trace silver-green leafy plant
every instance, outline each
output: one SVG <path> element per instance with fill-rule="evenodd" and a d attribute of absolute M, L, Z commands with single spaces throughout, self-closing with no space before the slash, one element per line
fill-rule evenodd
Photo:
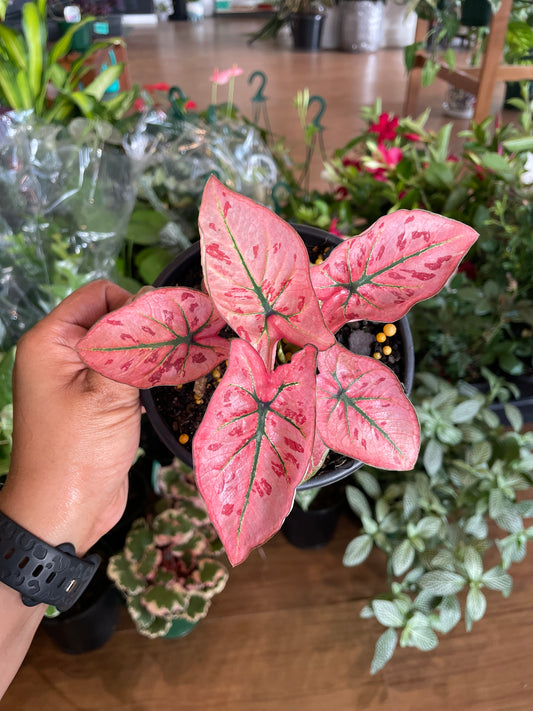
<path fill-rule="evenodd" d="M 506 430 L 489 406 L 496 396 L 506 400 L 510 394 L 499 379 L 486 372 L 490 391 L 485 395 L 465 383 L 454 386 L 432 375 L 418 375 L 418 386 L 412 396 L 421 426 L 422 446 L 416 467 L 410 472 L 394 473 L 377 470 L 361 470 L 355 474 L 355 485 L 346 487 L 349 505 L 362 521 L 362 532 L 347 545 L 343 561 L 345 566 L 355 566 L 363 562 L 375 547 L 384 552 L 387 559 L 388 591 L 371 600 L 360 613 L 363 618 L 373 617 L 387 629 L 378 639 L 371 669 L 374 674 L 389 661 L 398 645 L 428 651 L 438 646 L 438 634 L 450 632 L 463 617 L 467 631 L 484 616 L 487 603 L 485 591 L 500 591 L 505 597 L 511 593 L 512 581 L 508 568 L 525 557 L 527 542 L 533 538 L 533 528 L 523 521 L 533 516 L 533 501 L 518 497 L 518 492 L 531 488 L 533 477 L 533 432 L 524 432 L 521 414 L 516 407 L 506 403 L 505 412 L 511 427 Z M 485 562 L 485 553 L 494 546 L 499 561 L 488 568 Z"/>
<path fill-rule="evenodd" d="M 125 596 L 128 610 L 139 632 L 150 638 L 165 636 L 177 619 L 195 624 L 207 615 L 213 597 L 224 589 L 228 578 L 227 569 L 216 558 L 223 550 L 195 484 L 193 475 L 188 468 L 177 461 L 171 466 L 160 469 L 158 476 L 158 488 L 163 495 L 156 506 L 154 514 L 135 521 L 127 537 L 123 550 L 110 558 L 107 574 Z"/>

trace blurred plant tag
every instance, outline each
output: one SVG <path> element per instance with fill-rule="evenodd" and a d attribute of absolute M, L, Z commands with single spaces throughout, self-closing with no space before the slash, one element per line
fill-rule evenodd
<path fill-rule="evenodd" d="M 64 18 L 67 23 L 77 23 L 81 21 L 81 12 L 79 6 L 75 5 L 67 5 L 64 9 Z"/>

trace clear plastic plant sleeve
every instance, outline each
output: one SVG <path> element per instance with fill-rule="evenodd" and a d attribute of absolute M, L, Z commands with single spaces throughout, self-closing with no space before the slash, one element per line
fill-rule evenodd
<path fill-rule="evenodd" d="M 41 124 L 28 112 L 19 114 L 9 113 L 0 118 L 0 349 L 5 350 L 15 343 L 22 334 L 74 289 L 93 279 L 112 276 L 136 197 L 136 191 L 131 159 L 120 146 L 110 142 L 112 130 L 108 125 L 91 123 L 83 119 L 76 119 L 67 127 Z"/>

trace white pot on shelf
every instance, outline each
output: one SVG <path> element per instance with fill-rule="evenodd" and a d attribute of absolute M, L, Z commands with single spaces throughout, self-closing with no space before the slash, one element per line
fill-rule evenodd
<path fill-rule="evenodd" d="M 408 46 L 414 42 L 417 20 L 417 16 L 415 12 L 407 13 L 407 7 L 404 3 L 400 4 L 395 0 L 387 0 L 384 7 L 383 32 L 381 46 L 386 47 L 395 48 Z"/>
<path fill-rule="evenodd" d="M 371 53 L 379 50 L 383 29 L 383 19 L 384 3 L 379 0 L 341 0 L 340 8 L 341 16 L 341 48 L 346 51 Z"/>
<path fill-rule="evenodd" d="M 338 49 L 340 46 L 340 19 L 341 21 L 340 7 L 337 5 L 327 8 L 322 30 L 321 43 L 321 49 Z"/>

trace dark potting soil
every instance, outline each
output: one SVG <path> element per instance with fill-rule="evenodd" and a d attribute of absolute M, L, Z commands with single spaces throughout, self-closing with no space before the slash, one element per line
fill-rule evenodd
<path fill-rule="evenodd" d="M 180 442 L 187 450 L 192 451 L 192 439 L 203 418 L 210 400 L 226 368 L 226 363 L 222 363 L 204 378 L 176 387 L 169 386 L 154 388 L 152 392 L 154 400 L 161 415 L 173 431 Z M 398 329 L 396 334 L 380 344 L 376 339 L 377 334 L 382 332 L 383 324 L 365 321 L 346 323 L 336 334 L 338 342 L 356 354 L 368 356 L 378 353 L 380 362 L 389 367 L 400 380 L 403 370 L 401 337 Z M 347 458 L 332 452 L 326 460 L 325 467 L 332 468 L 340 466 L 346 462 Z M 233 333 L 228 327 L 227 332 L 222 331 L 220 335 L 230 338 Z M 385 346 L 391 347 L 391 353 L 387 355 L 382 353 Z"/>

